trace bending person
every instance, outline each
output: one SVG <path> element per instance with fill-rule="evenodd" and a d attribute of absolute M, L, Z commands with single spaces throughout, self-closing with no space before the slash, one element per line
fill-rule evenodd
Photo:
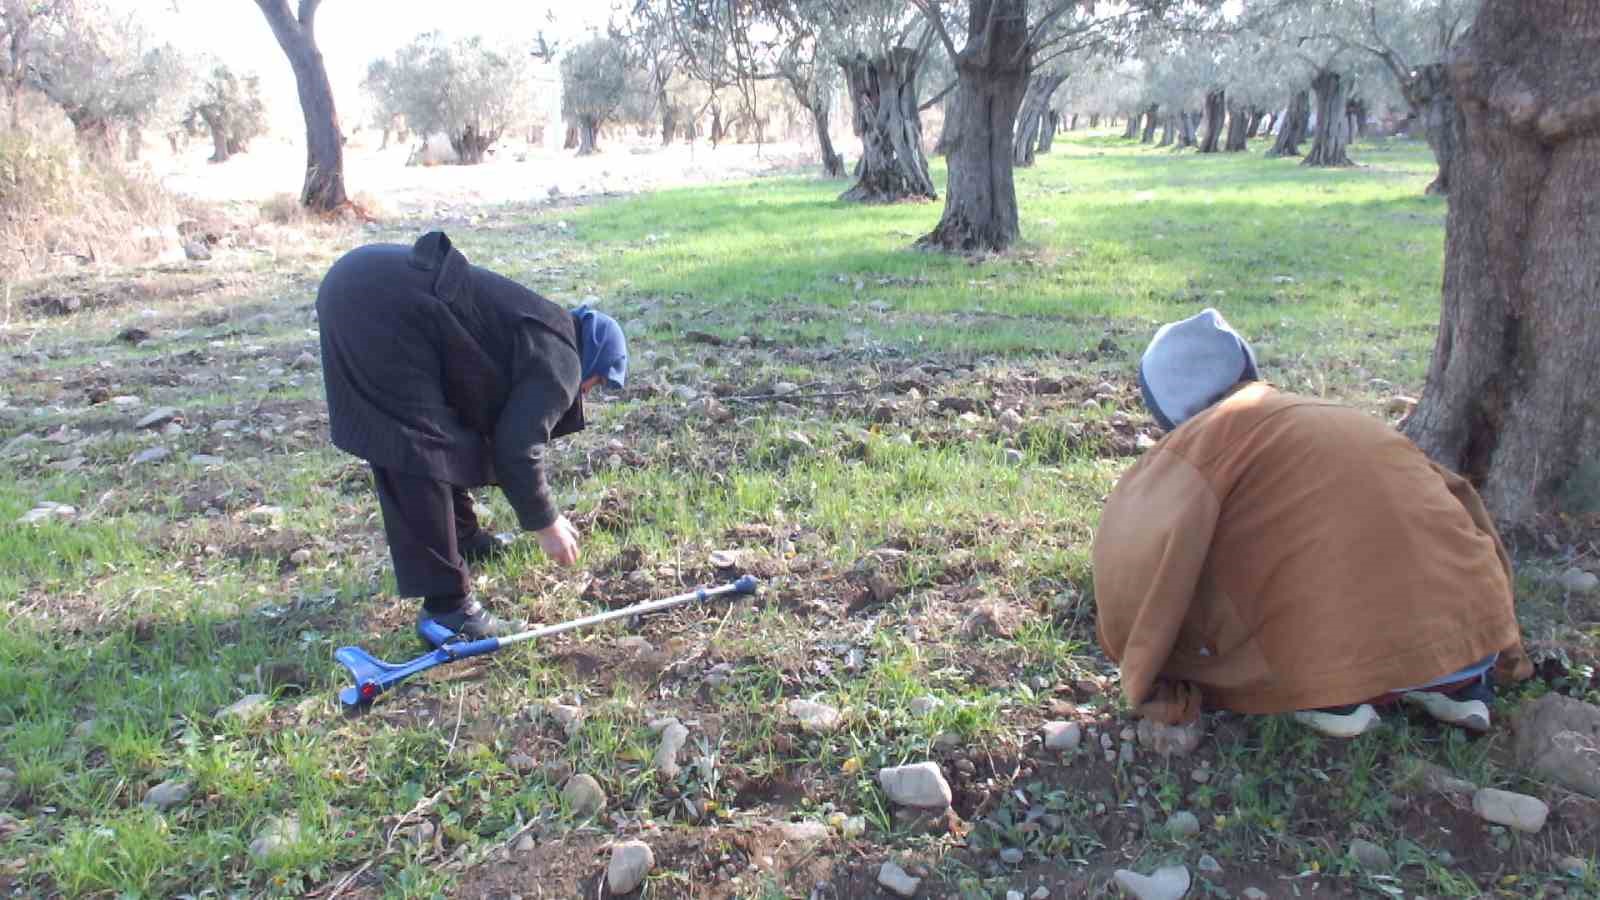
<path fill-rule="evenodd" d="M 584 428 L 583 395 L 600 384 L 622 388 L 627 368 L 626 342 L 615 320 L 585 307 L 569 311 L 504 277 L 468 263 L 443 232 L 431 232 L 412 245 L 374 244 L 354 249 L 335 262 L 321 283 L 316 302 L 332 438 L 337 447 L 371 464 L 400 596 L 424 598 L 417 625 L 429 619 L 471 639 L 503 633 L 508 628 L 471 596 L 468 566 L 502 552 L 506 541 L 480 530 L 468 489 L 498 482 L 523 528 L 534 532 L 543 551 L 560 565 L 572 565 L 579 555 L 578 534 L 551 501 L 544 459 L 548 442 Z"/>
<path fill-rule="evenodd" d="M 1100 643 L 1120 667 L 1125 699 L 1143 715 L 1165 725 L 1193 722 L 1204 706 L 1251 714 L 1297 712 L 1299 720 L 1325 733 L 1347 736 L 1364 732 L 1378 720 L 1375 707 L 1404 697 L 1436 717 L 1477 731 L 1489 728 L 1490 674 L 1517 680 L 1531 675 L 1514 612 L 1509 558 L 1477 493 L 1467 481 L 1430 462 L 1403 434 L 1371 416 L 1333 402 L 1282 392 L 1259 380 L 1254 351 L 1213 309 L 1198 315 L 1160 328 L 1141 359 L 1140 380 L 1146 405 L 1168 434 L 1123 475 L 1107 501 L 1093 545 L 1094 581 Z"/>

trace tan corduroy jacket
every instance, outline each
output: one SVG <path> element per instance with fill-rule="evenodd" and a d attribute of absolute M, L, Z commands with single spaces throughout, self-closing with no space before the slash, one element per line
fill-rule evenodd
<path fill-rule="evenodd" d="M 1120 664 L 1126 700 L 1147 716 L 1175 723 L 1193 717 L 1203 705 L 1256 715 L 1349 704 L 1444 676 L 1499 651 L 1501 673 L 1524 678 L 1529 672 L 1513 607 L 1509 560 L 1477 493 L 1468 482 L 1434 465 L 1401 433 L 1358 410 L 1251 382 L 1164 437 L 1119 480 L 1103 512 L 1092 550 L 1099 639 L 1106 652 Z"/>

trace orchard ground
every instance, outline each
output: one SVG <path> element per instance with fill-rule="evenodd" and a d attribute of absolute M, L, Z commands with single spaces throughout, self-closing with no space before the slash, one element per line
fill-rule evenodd
<path fill-rule="evenodd" d="M 1419 143 L 1357 145 L 1360 168 L 1320 172 L 1251 154 L 1172 154 L 1100 135 L 1064 138 L 1019 179 L 1025 243 L 1004 257 L 963 260 L 908 249 L 938 221 L 938 205 L 847 208 L 833 199 L 848 185 L 796 173 L 612 197 L 678 165 L 620 149 L 551 178 L 535 157 L 472 170 L 428 169 L 350 185 L 387 207 L 385 219 L 357 228 L 295 224 L 267 239 L 219 214 L 210 261 L 71 275 L 15 287 L 4 328 L 0 417 L 0 767 L 0 885 L 21 896 L 603 896 L 609 846 L 638 838 L 655 854 L 640 897 L 875 897 L 886 860 L 922 878 L 919 897 L 1113 896 L 1112 871 L 1186 864 L 1197 896 L 1595 896 L 1600 803 L 1517 769 L 1506 724 L 1520 705 L 1551 690 L 1599 701 L 1600 598 L 1559 586 L 1568 567 L 1596 568 L 1594 520 L 1518 538 L 1520 613 L 1541 677 L 1499 698 L 1494 732 L 1479 739 L 1396 710 L 1378 732 L 1342 743 L 1278 717 L 1210 716 L 1198 751 L 1169 759 L 1136 744 L 1114 671 L 1096 646 L 1088 553 L 1099 508 L 1118 475 L 1159 433 L 1140 405 L 1134 362 L 1156 324 L 1217 305 L 1254 341 L 1268 379 L 1397 420 L 1418 393 L 1436 328 L 1445 205 L 1422 194 L 1432 163 Z M 591 404 L 591 427 L 556 452 L 552 479 L 585 540 L 576 570 L 549 565 L 531 540 L 476 574 L 479 594 L 500 612 L 545 624 L 750 573 L 763 579 L 760 595 L 572 633 L 416 678 L 356 718 L 340 714 L 334 647 L 356 643 L 389 660 L 415 655 L 411 602 L 396 600 L 367 469 L 328 445 L 312 303 L 320 274 L 341 251 L 370 240 L 408 241 L 429 228 L 445 228 L 470 257 L 571 305 L 591 296 L 626 323 L 635 357 L 627 391 Z M 1552 810 L 1537 834 L 1490 825 L 1439 784 L 1434 765 L 1470 782 L 1539 796 Z M 911 816 L 890 804 L 875 777 L 881 767 L 933 761 L 953 788 L 949 815 Z M 607 797 L 598 816 L 574 816 L 571 776 L 589 774 Z M 787 705 L 802 698 L 840 711 L 833 730 L 804 730 Z M 1075 721 L 1084 735 L 1075 751 L 1045 749 L 1041 725 Z M 665 718 L 688 730 L 674 765 L 656 765 Z M 710 163 L 697 182 L 780 164 L 730 147 L 749 168 Z M 515 524 L 498 493 L 479 493 L 496 526 Z M 1353 840 L 1381 846 L 1389 861 L 1352 858 Z M 208 171 L 169 180 L 205 196 Z M 249 199 L 217 183 L 214 199 Z"/>

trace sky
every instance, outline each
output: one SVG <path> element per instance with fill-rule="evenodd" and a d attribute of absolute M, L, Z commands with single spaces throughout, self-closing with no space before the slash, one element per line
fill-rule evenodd
<path fill-rule="evenodd" d="M 569 39 L 606 22 L 612 4 L 606 0 L 450 0 L 324 0 L 315 17 L 315 31 L 333 87 L 342 124 L 348 129 L 361 123 L 365 105 L 358 86 L 371 60 L 388 55 L 421 33 L 437 30 L 452 38 L 480 34 L 495 40 L 531 40 L 542 29 L 548 39 Z M 301 123 L 293 73 L 266 20 L 254 0 L 113 0 L 117 5 L 135 11 L 157 37 L 193 54 L 207 53 L 221 58 L 236 70 L 259 74 L 275 132 Z"/>

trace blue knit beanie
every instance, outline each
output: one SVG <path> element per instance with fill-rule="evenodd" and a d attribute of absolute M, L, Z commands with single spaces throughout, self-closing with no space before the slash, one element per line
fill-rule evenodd
<path fill-rule="evenodd" d="M 619 324 L 609 316 L 583 304 L 572 312 L 580 339 L 582 380 L 598 375 L 602 375 L 606 384 L 611 390 L 620 390 L 625 384 L 628 356 L 625 336 Z"/>
<path fill-rule="evenodd" d="M 1160 426 L 1170 431 L 1211 405 L 1239 382 L 1259 380 L 1256 360 L 1252 348 L 1215 309 L 1208 308 L 1190 318 L 1165 325 L 1158 331 L 1141 358 L 1139 378 L 1145 404 Z"/>

